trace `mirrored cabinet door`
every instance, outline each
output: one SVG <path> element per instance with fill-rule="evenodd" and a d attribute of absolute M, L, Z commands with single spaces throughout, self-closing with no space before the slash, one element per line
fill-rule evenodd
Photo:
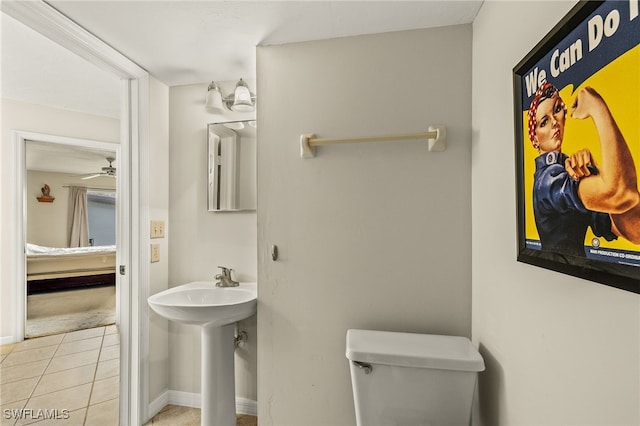
<path fill-rule="evenodd" d="M 225 211 L 243 211 L 256 209 L 256 147 L 257 143 L 256 120 L 209 124 L 207 133 L 208 153 L 208 210 L 216 212 Z"/>

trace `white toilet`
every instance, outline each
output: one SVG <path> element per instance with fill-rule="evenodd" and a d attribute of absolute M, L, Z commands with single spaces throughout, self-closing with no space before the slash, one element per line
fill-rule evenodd
<path fill-rule="evenodd" d="M 477 373 L 485 368 L 483 359 L 469 339 L 463 337 L 393 332 L 349 329 L 346 338 L 346 355 L 349 359 L 357 423 L 358 426 L 384 425 L 421 426 L 468 426 L 470 422 L 472 402 L 477 379 Z"/>

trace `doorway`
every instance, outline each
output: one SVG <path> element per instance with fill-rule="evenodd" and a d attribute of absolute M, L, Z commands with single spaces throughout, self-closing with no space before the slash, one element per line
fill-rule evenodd
<path fill-rule="evenodd" d="M 127 282 L 127 291 L 122 291 L 120 297 L 120 350 L 119 423 L 124 426 L 143 423 L 148 416 L 148 319 L 146 313 L 146 301 L 149 291 L 148 244 L 142 229 L 148 229 L 149 190 L 146 184 L 149 173 L 149 76 L 147 72 L 60 13 L 52 6 L 44 2 L 0 2 L 2 11 L 67 49 L 120 79 L 121 111 L 120 132 L 121 166 L 126 165 L 122 171 L 118 191 L 122 199 L 129 203 L 130 212 L 129 221 L 118 230 L 129 237 L 129 244 L 119 247 L 117 263 L 120 279 Z M 23 216 L 22 195 L 18 188 L 24 188 L 24 182 L 16 167 L 25 152 L 18 152 L 30 136 L 14 131 L 13 139 L 11 160 L 3 158 L 2 162 L 8 172 L 16 177 L 10 188 L 6 186 L 7 192 L 17 203 L 7 216 L 14 219 L 15 228 L 6 234 L 9 240 L 4 244 L 15 248 L 1 258 L 3 275 L 13 280 L 24 276 L 24 253 L 25 236 L 21 233 Z M 24 304 L 24 292 L 11 296 L 11 315 L 12 341 L 20 341 L 24 338 L 18 311 Z M 130 281 L 137 283 L 134 290 L 129 285 Z"/>
<path fill-rule="evenodd" d="M 126 212 L 117 210 L 122 204 L 116 203 L 117 187 L 117 144 L 111 144 L 115 149 L 105 150 L 104 142 L 77 140 L 73 144 L 52 142 L 42 134 L 39 141 L 27 140 L 25 144 L 25 194 L 23 202 L 26 210 L 25 228 L 23 232 L 26 236 L 26 304 L 25 339 L 65 333 L 119 323 L 117 316 L 116 255 L 116 223 L 121 223 Z M 18 292 L 24 292 L 25 288 L 19 288 Z M 46 191 L 48 196 L 41 196 Z"/>

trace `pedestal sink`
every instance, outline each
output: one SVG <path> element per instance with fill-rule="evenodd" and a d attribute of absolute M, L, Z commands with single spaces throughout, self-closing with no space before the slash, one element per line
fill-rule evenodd
<path fill-rule="evenodd" d="M 201 331 L 201 426 L 236 426 L 234 360 L 234 323 L 256 313 L 257 299 L 257 283 L 240 283 L 240 287 L 216 287 L 214 282 L 198 281 L 171 288 L 148 297 L 149 306 L 157 313 L 170 320 L 188 324 L 200 325 Z"/>

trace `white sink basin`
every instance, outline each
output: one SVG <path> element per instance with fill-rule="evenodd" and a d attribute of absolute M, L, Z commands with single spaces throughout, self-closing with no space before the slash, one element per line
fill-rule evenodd
<path fill-rule="evenodd" d="M 216 327 L 232 323 L 247 318 L 256 313 L 257 299 L 257 283 L 242 283 L 237 287 L 216 287 L 213 281 L 201 281 L 186 284 L 168 289 L 149 297 L 148 302 L 151 308 L 157 313 L 167 319 L 178 322 L 208 327 Z"/>
<path fill-rule="evenodd" d="M 234 361 L 234 323 L 254 315 L 257 309 L 257 283 L 242 283 L 237 287 L 216 287 L 214 281 L 198 281 L 171 288 L 151 296 L 148 299 L 149 306 L 158 314 L 170 320 L 188 324 L 200 325 L 201 334 L 201 426 L 236 426 L 236 419 Z"/>

